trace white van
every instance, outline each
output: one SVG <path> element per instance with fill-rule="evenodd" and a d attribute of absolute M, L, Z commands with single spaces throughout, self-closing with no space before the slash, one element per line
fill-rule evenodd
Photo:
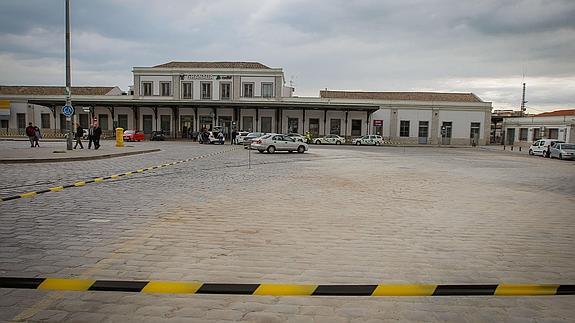
<path fill-rule="evenodd" d="M 540 139 L 535 142 L 530 146 L 529 151 L 529 155 L 539 155 L 545 157 L 549 157 L 545 155 L 548 153 L 548 147 L 554 144 L 555 143 L 562 143 L 564 142 L 556 139 Z"/>

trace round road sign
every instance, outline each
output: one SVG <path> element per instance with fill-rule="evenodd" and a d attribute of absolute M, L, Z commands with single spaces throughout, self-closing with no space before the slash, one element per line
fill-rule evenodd
<path fill-rule="evenodd" d="M 62 107 L 62 113 L 67 117 L 71 117 L 74 113 L 74 108 L 70 105 L 66 105 Z"/>

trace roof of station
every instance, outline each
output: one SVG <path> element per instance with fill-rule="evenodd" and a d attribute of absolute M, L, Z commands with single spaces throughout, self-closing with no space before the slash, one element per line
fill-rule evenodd
<path fill-rule="evenodd" d="M 431 101 L 454 102 L 485 102 L 472 93 L 450 93 L 428 92 L 374 92 L 352 91 L 342 91 L 320 90 L 320 98 L 346 99 L 369 100 L 412 101 Z"/>
<path fill-rule="evenodd" d="M 564 110 L 560 110 L 549 112 L 541 113 L 533 116 L 536 117 L 542 117 L 561 116 L 574 116 L 575 114 L 575 109 L 568 109 Z"/>
<path fill-rule="evenodd" d="M 170 62 L 154 66 L 156 68 L 194 68 L 217 69 L 269 69 L 271 68 L 258 62 L 191 62 L 173 61 Z"/>
<path fill-rule="evenodd" d="M 65 95 L 65 86 L 6 86 L 0 85 L 0 95 Z M 72 93 L 75 95 L 107 95 L 118 87 L 87 86 L 83 86 L 81 87 L 72 87 Z"/>

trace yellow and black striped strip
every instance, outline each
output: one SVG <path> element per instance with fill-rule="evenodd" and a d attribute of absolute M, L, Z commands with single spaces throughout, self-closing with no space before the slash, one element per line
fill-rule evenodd
<path fill-rule="evenodd" d="M 52 290 L 67 291 L 96 291 L 150 293 L 189 294 L 214 294 L 268 296 L 418 296 L 534 296 L 575 295 L 575 285 L 542 284 L 498 284 L 476 285 L 388 285 L 384 284 L 374 285 L 319 285 L 279 284 L 245 284 L 223 283 L 180 282 L 172 281 L 130 281 L 50 278 L 30 278 L 0 277 L 0 288 Z"/>
<path fill-rule="evenodd" d="M 225 150 L 204 155 L 174 162 L 140 169 L 133 171 L 111 175 L 111 176 L 95 178 L 90 180 L 80 181 L 70 184 L 53 187 L 47 189 L 36 191 L 18 194 L 13 196 L 4 197 L 0 198 L 0 202 L 3 202 L 17 199 L 33 197 L 42 194 L 50 192 L 55 192 L 63 190 L 69 188 L 86 186 L 84 185 L 94 183 L 99 183 L 110 180 L 114 180 L 124 176 L 128 176 L 132 175 L 136 173 L 140 173 L 152 170 L 175 165 L 182 163 L 189 162 L 197 159 L 210 157 L 228 152 L 239 149 L 240 148 L 232 148 L 234 149 Z"/>

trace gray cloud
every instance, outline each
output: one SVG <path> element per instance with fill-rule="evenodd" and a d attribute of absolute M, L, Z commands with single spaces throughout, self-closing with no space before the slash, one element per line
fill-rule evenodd
<path fill-rule="evenodd" d="M 131 84 L 131 66 L 150 66 L 173 60 L 254 60 L 272 66 L 284 68 L 287 80 L 294 79 L 298 95 L 317 95 L 319 89 L 400 90 L 471 91 L 498 107 L 517 107 L 521 81 L 516 80 L 525 72 L 532 107 L 564 107 L 573 105 L 575 34 L 575 2 L 534 0 L 498 1 L 399 0 L 389 1 L 365 0 L 282 1 L 186 0 L 157 1 L 147 0 L 74 0 L 73 5 L 73 35 L 74 81 L 84 84 L 117 84 L 124 88 Z M 64 53 L 64 1 L 32 0 L 3 0 L 0 5 L 0 57 L 5 57 L 0 82 L 6 84 L 29 83 L 38 84 L 61 79 L 61 75 L 50 76 L 62 62 Z M 20 71 L 28 71 L 42 61 L 42 72 L 24 78 Z M 542 80 L 553 80 L 551 87 Z"/>

